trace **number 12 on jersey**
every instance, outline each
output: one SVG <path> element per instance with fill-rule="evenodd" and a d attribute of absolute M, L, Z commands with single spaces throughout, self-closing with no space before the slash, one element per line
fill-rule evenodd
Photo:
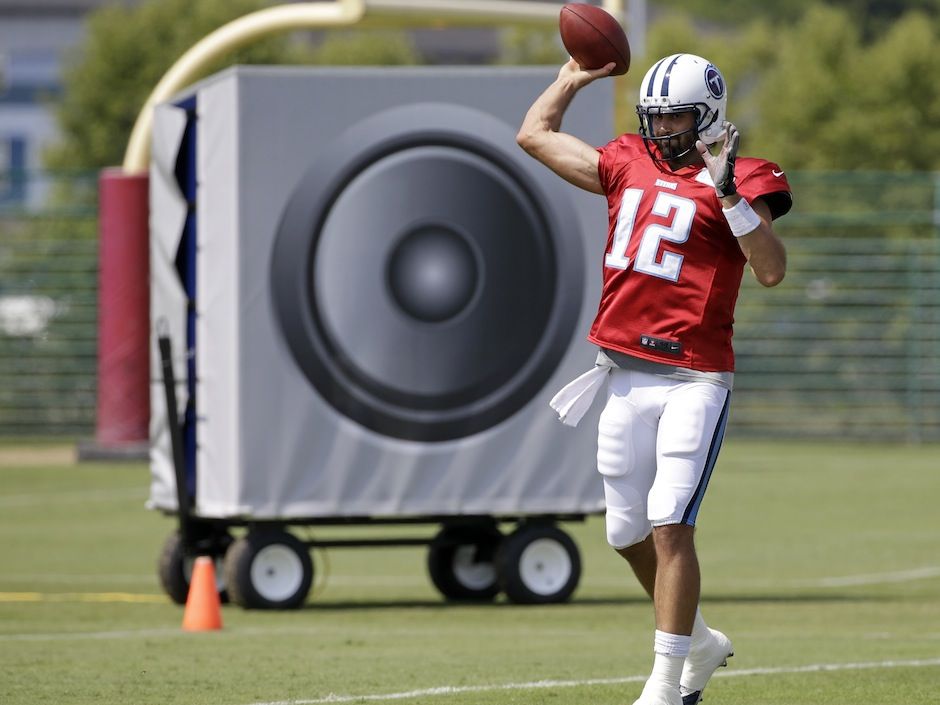
<path fill-rule="evenodd" d="M 650 224 L 643 230 L 633 265 L 634 271 L 676 282 L 678 281 L 684 256 L 670 251 L 663 252 L 661 260 L 657 260 L 661 240 L 681 245 L 688 240 L 696 209 L 695 201 L 667 192 L 657 192 L 651 214 L 665 218 L 672 216 L 670 224 Z M 609 267 L 624 270 L 630 266 L 630 260 L 626 255 L 631 240 L 634 234 L 637 213 L 644 191 L 640 189 L 629 188 L 624 191 L 611 249 L 605 258 L 605 265 Z"/>

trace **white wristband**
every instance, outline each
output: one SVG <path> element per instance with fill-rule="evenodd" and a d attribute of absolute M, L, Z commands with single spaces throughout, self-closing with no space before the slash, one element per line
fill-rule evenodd
<path fill-rule="evenodd" d="M 752 208 L 746 199 L 741 198 L 739 202 L 731 208 L 722 208 L 722 211 L 730 227 L 732 234 L 737 238 L 749 234 L 755 230 L 760 226 L 762 221 L 758 215 Z"/>

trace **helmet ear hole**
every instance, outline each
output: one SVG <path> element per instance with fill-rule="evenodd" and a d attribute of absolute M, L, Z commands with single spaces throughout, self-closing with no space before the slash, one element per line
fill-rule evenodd
<path fill-rule="evenodd" d="M 703 107 L 699 109 L 700 116 L 698 123 L 698 129 L 700 133 L 707 131 L 711 126 L 715 119 L 715 112 Z"/>
<path fill-rule="evenodd" d="M 719 140 L 721 133 L 722 121 L 718 121 L 719 115 L 717 111 L 708 110 L 699 129 L 699 133 L 702 141 L 709 145 L 713 144 Z"/>

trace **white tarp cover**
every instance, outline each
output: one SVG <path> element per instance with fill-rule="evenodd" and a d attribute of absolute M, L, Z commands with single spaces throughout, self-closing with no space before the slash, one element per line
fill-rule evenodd
<path fill-rule="evenodd" d="M 152 158 L 150 168 L 150 304 L 152 328 L 150 361 L 151 379 L 150 455 L 152 478 L 150 504 L 161 508 L 176 509 L 175 479 L 161 362 L 157 341 L 158 335 L 166 335 L 171 339 L 173 354 L 173 369 L 178 415 L 182 415 L 188 400 L 186 381 L 186 321 L 187 297 L 175 266 L 175 260 L 183 233 L 187 212 L 186 201 L 176 181 L 175 166 L 186 126 L 186 114 L 184 110 L 169 104 L 156 106 L 152 143 Z"/>
<path fill-rule="evenodd" d="M 602 485 L 595 469 L 596 409 L 575 429 L 561 425 L 547 403 L 559 388 L 594 364 L 594 349 L 584 341 L 599 296 L 598 268 L 607 227 L 604 200 L 562 185 L 582 231 L 569 233 L 584 247 L 588 268 L 575 336 L 549 380 L 517 414 L 481 432 L 460 439 L 428 443 L 384 436 L 345 417 L 320 396 L 294 361 L 274 313 L 271 290 L 272 246 L 285 206 L 299 180 L 323 150 L 357 119 L 391 106 L 426 100 L 451 101 L 478 109 L 481 101 L 505 124 L 505 141 L 513 143 L 515 130 L 530 101 L 555 77 L 549 69 L 308 69 L 235 67 L 191 88 L 197 107 L 197 269 L 195 355 L 196 383 L 196 516 L 219 518 L 405 517 L 473 514 L 499 515 L 596 512 L 603 507 Z M 178 380 L 185 379 L 185 299 L 173 264 L 186 207 L 172 174 L 180 141 L 182 110 L 160 105 L 155 115 L 152 176 L 152 285 L 154 325 L 164 319 L 173 339 Z M 153 391 L 151 506 L 172 511 L 177 503 L 162 388 L 156 378 Z M 612 86 L 592 87 L 568 111 L 566 127 L 599 145 L 612 135 Z M 180 409 L 185 404 L 184 385 L 178 387 Z"/>

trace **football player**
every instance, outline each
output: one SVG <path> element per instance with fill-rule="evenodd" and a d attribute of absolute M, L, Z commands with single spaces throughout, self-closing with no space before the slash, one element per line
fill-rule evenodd
<path fill-rule="evenodd" d="M 639 134 L 624 134 L 598 149 L 560 130 L 563 114 L 580 88 L 611 73 L 614 63 L 598 70 L 583 70 L 571 59 L 526 114 L 516 141 L 532 156 L 577 187 L 606 196 L 609 216 L 601 299 L 588 339 L 599 347 L 596 367 L 561 390 L 552 403 L 565 423 L 576 424 L 596 390 L 607 381 L 607 402 L 599 421 L 597 462 L 605 487 L 607 541 L 628 563 L 653 600 L 656 625 L 652 673 L 635 705 L 696 705 L 711 675 L 733 654 L 729 637 L 707 626 L 699 610 L 700 574 L 693 538 L 694 526 L 723 439 L 733 381 L 732 327 L 734 307 L 746 265 L 763 286 L 775 287 L 785 276 L 786 253 L 772 223 L 791 208 L 790 188 L 780 166 L 761 159 L 738 157 L 739 131 L 726 119 L 727 89 L 722 73 L 709 61 L 691 54 L 675 54 L 657 61 L 644 76 L 638 95 Z"/>

